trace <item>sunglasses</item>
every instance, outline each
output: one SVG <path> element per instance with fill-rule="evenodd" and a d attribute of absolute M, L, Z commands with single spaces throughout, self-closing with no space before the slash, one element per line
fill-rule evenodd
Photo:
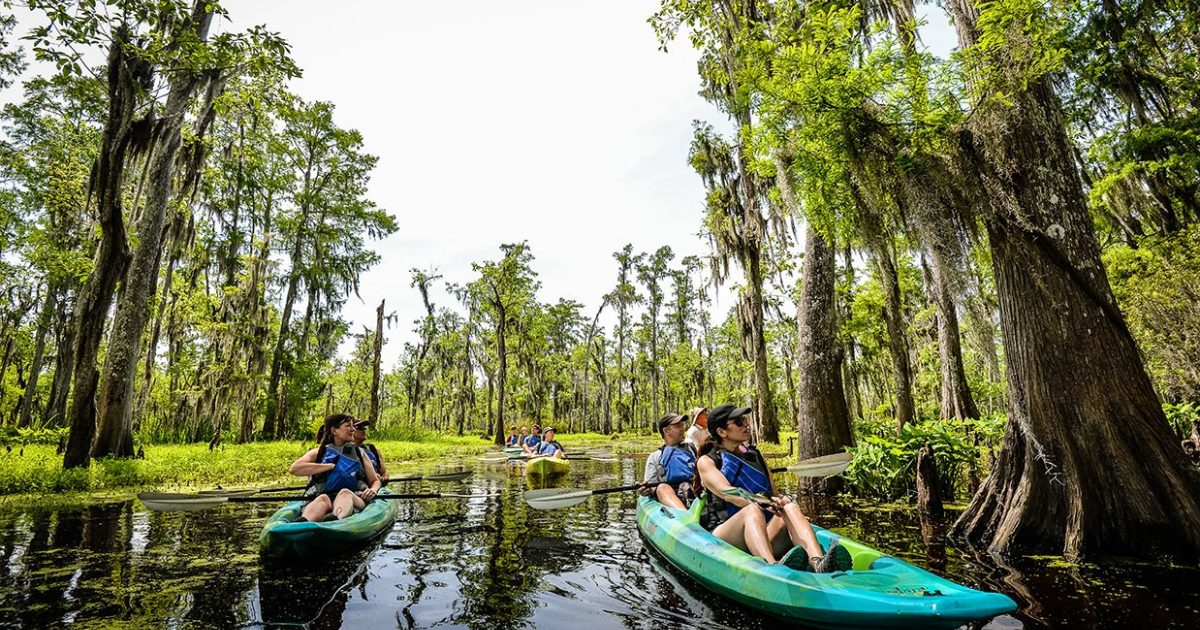
<path fill-rule="evenodd" d="M 736 425 L 743 428 L 747 426 L 748 422 L 747 418 L 745 416 L 741 416 L 730 420 L 729 423 Z"/>

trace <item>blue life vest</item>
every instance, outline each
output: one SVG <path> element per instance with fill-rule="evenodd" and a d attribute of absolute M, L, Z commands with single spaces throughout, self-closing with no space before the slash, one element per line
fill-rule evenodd
<path fill-rule="evenodd" d="M 537 449 L 538 456 L 553 456 L 558 451 L 563 451 L 563 447 L 556 441 L 550 442 L 542 442 Z"/>
<path fill-rule="evenodd" d="M 330 445 L 321 446 L 318 453 L 319 463 L 331 463 L 335 464 L 334 469 L 313 477 L 310 487 L 317 493 L 335 493 L 343 489 L 358 491 L 365 488 L 365 470 L 362 463 L 358 459 L 359 448 L 349 441 L 343 448 L 350 447 L 350 454 L 340 453 Z"/>
<path fill-rule="evenodd" d="M 506 440 L 506 445 L 515 446 L 519 445 L 520 440 L 519 436 L 515 434 L 511 434 Z"/>
<path fill-rule="evenodd" d="M 696 459 L 691 450 L 685 447 L 669 445 L 663 447 L 659 462 L 665 473 L 665 481 L 668 485 L 675 486 L 694 478 L 696 471 Z"/>
<path fill-rule="evenodd" d="M 532 448 L 536 447 L 541 441 L 540 437 L 536 435 L 529 435 L 525 440 L 525 446 Z"/>
<path fill-rule="evenodd" d="M 372 445 L 364 445 L 363 450 L 372 464 L 377 473 L 378 473 L 380 466 L 380 462 L 379 457 Z"/>
<path fill-rule="evenodd" d="M 766 473 L 733 454 L 727 451 L 722 453 L 722 458 L 720 470 L 732 486 L 740 488 L 752 493 L 770 496 L 771 492 L 770 480 Z M 733 516 L 741 508 L 731 503 L 726 503 L 727 516 Z"/>

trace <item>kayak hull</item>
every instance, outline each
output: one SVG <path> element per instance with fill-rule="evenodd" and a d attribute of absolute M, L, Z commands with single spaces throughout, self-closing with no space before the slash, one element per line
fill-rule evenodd
<path fill-rule="evenodd" d="M 669 508 L 644 496 L 638 501 L 638 527 L 646 541 L 676 568 L 717 593 L 748 606 L 778 616 L 821 627 L 907 627 L 952 628 L 1017 610 L 1015 602 L 1003 594 L 982 592 L 951 582 L 920 568 L 823 529 L 814 526 L 819 541 L 827 548 L 834 540 L 848 549 L 854 560 L 853 570 L 826 574 L 797 571 L 781 565 L 771 565 L 714 537 L 698 525 L 701 500 L 694 501 L 691 511 Z"/>
<path fill-rule="evenodd" d="M 263 555 L 278 557 L 304 557 L 325 556 L 331 553 L 363 546 L 387 533 L 395 522 L 399 509 L 398 501 L 377 499 L 370 502 L 365 509 L 344 519 L 317 523 L 309 522 L 294 522 L 300 515 L 305 502 L 297 501 L 287 503 L 267 520 L 260 535 L 260 549 Z M 386 488 L 378 494 L 391 494 Z"/>
<path fill-rule="evenodd" d="M 570 464 L 569 460 L 555 458 L 553 457 L 536 457 L 529 460 L 526 464 L 526 474 L 531 477 L 536 477 L 543 478 L 561 475 L 567 473 L 570 469 Z"/>
<path fill-rule="evenodd" d="M 518 446 L 517 447 L 509 446 L 508 447 L 504 447 L 503 452 L 507 455 L 520 455 L 524 453 L 524 449 Z"/>

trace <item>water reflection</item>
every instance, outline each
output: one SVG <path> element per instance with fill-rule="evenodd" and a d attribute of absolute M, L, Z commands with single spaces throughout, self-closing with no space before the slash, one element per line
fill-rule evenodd
<path fill-rule="evenodd" d="M 545 512 L 528 509 L 520 498 L 528 483 L 520 465 L 480 466 L 465 482 L 434 486 L 445 492 L 495 492 L 498 496 L 468 500 L 450 499 L 404 502 L 395 528 L 376 547 L 336 557 L 288 564 L 262 563 L 257 552 L 257 534 L 276 505 L 242 504 L 196 513 L 149 513 L 130 500 L 67 508 L 0 509 L 0 627 L 54 628 L 76 622 L 102 625 L 279 628 L 585 627 L 590 628 L 775 628 L 779 622 L 712 594 L 645 547 L 636 528 L 636 494 L 597 495 L 575 508 Z M 824 499 L 802 498 L 802 507 L 814 521 L 965 584 L 1007 592 L 1023 607 L 1017 615 L 992 621 L 988 628 L 1099 627 L 1189 627 L 1200 585 L 1195 567 L 1149 568 L 1123 564 L 1071 565 L 1048 558 L 1000 559 L 966 552 L 946 543 L 946 523 L 922 522 L 912 511 Z M 641 459 L 633 458 L 614 463 L 576 462 L 558 485 L 591 489 L 633 483 L 640 475 Z M 400 491 L 420 491 L 421 484 L 407 484 Z M 783 475 L 784 486 L 796 483 Z"/>

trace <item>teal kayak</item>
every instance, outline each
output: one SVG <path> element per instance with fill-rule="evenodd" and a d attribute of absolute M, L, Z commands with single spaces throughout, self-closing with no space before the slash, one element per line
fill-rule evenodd
<path fill-rule="evenodd" d="M 714 592 L 767 613 L 821 627 L 903 627 L 954 628 L 971 621 L 982 620 L 1017 610 L 1015 602 L 1003 594 L 982 592 L 951 582 L 918 567 L 818 527 L 813 527 L 823 547 L 835 541 L 847 548 L 854 559 L 851 571 L 822 574 L 794 570 L 782 565 L 771 565 L 713 536 L 698 524 L 703 499 L 695 501 L 689 511 L 666 507 L 651 498 L 641 497 L 638 504 L 637 524 L 646 541 L 673 565 Z"/>
<path fill-rule="evenodd" d="M 299 557 L 320 556 L 362 545 L 383 535 L 391 529 L 399 510 L 399 502 L 394 500 L 372 500 L 363 510 L 344 519 L 322 522 L 294 522 L 301 514 L 304 503 L 300 501 L 288 502 L 267 520 L 260 535 L 260 547 L 263 554 L 274 556 L 294 556 Z M 378 494 L 390 494 L 389 490 L 385 488 Z"/>

